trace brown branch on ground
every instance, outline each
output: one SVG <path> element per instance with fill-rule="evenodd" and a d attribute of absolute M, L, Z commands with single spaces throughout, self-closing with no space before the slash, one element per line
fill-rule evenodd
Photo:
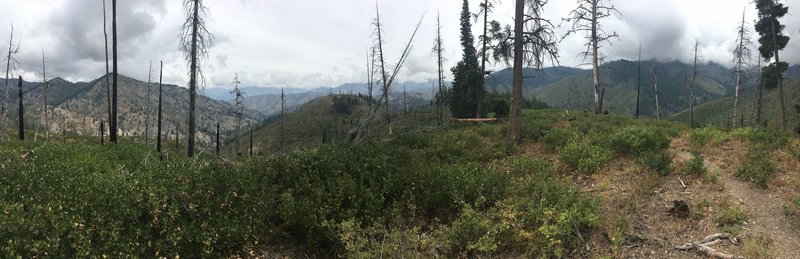
<path fill-rule="evenodd" d="M 675 247 L 675 249 L 683 251 L 697 250 L 699 252 L 709 257 L 716 258 L 727 259 L 740 258 L 744 257 L 736 256 L 717 251 L 710 247 L 721 242 L 725 239 L 730 240 L 734 245 L 738 244 L 737 239 L 732 235 L 728 233 L 718 233 L 706 237 L 702 240 L 698 242 L 689 243 L 683 244 L 685 245 Z"/>

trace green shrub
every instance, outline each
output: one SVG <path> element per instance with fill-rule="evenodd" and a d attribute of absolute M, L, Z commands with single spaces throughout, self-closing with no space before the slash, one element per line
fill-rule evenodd
<path fill-rule="evenodd" d="M 746 180 L 751 180 L 759 186 L 763 188 L 767 188 L 767 184 L 772 177 L 775 171 L 775 167 L 769 157 L 770 157 L 767 151 L 762 148 L 755 147 L 749 149 L 746 155 L 746 159 L 740 168 L 736 171 L 735 175 Z"/>
<path fill-rule="evenodd" d="M 563 162 L 583 173 L 588 173 L 590 174 L 595 172 L 602 166 L 610 162 L 613 157 L 613 150 L 599 146 L 594 145 L 583 142 L 572 141 L 561 150 L 560 155 Z"/>
<path fill-rule="evenodd" d="M 661 175 L 668 175 L 670 171 L 672 163 L 672 158 L 669 153 L 665 150 L 660 150 L 662 151 L 648 152 L 646 153 L 637 161 L 646 168 Z"/>
<path fill-rule="evenodd" d="M 758 145 L 762 145 L 770 149 L 776 149 L 781 148 L 786 146 L 789 141 L 790 135 L 784 132 L 778 130 L 765 128 L 752 131 L 749 136 L 749 140 L 754 144 Z"/>
<path fill-rule="evenodd" d="M 491 220 L 468 206 L 464 206 L 459 217 L 453 221 L 447 231 L 446 238 L 447 244 L 454 253 L 464 254 L 475 251 L 483 253 L 495 251 L 498 248 L 496 238 L 490 231 L 493 226 Z"/>
<path fill-rule="evenodd" d="M 579 240 L 575 231 L 585 231 L 595 227 L 599 224 L 598 205 L 597 200 L 584 196 L 579 192 L 566 186 L 555 176 L 551 174 L 538 174 L 522 179 L 514 189 L 513 194 L 514 200 L 509 201 L 518 213 L 522 213 L 520 224 L 521 231 L 528 234 L 516 234 L 522 239 L 516 239 L 515 243 L 519 242 L 533 252 L 534 257 L 546 257 L 555 258 L 565 256 L 565 252 L 578 246 Z"/>
<path fill-rule="evenodd" d="M 711 126 L 700 128 L 692 130 L 689 135 L 689 139 L 693 149 L 696 151 L 698 151 L 705 146 L 710 143 L 714 145 L 718 145 L 727 140 L 728 137 L 726 133 L 718 128 Z"/>
<path fill-rule="evenodd" d="M 547 110 L 526 110 L 528 109 L 522 111 L 523 115 L 522 120 L 522 126 L 520 130 L 520 134 L 522 138 L 534 141 L 537 141 L 548 132 L 559 119 L 558 113 Z"/>
<path fill-rule="evenodd" d="M 555 166 L 551 163 L 543 161 L 538 159 L 528 157 L 524 157 L 510 161 L 510 173 L 516 176 L 523 176 L 535 174 L 551 174 L 554 172 Z"/>
<path fill-rule="evenodd" d="M 671 140 L 659 129 L 646 127 L 632 126 L 633 127 L 628 127 L 611 135 L 610 139 L 611 147 L 616 151 L 620 153 L 642 155 L 648 152 L 655 152 L 668 149 Z"/>
<path fill-rule="evenodd" d="M 705 164 L 705 161 L 702 155 L 696 154 L 694 154 L 693 159 L 689 160 L 685 165 L 684 163 L 683 172 L 687 174 L 692 174 L 696 175 L 703 176 L 707 174 L 707 168 Z"/>
<path fill-rule="evenodd" d="M 719 212 L 717 213 L 716 218 L 717 223 L 722 226 L 724 231 L 736 235 L 741 231 L 739 226 L 747 220 L 747 216 L 744 211 L 742 207 L 738 205 L 731 206 L 727 205 L 723 205 Z"/>
<path fill-rule="evenodd" d="M 580 137 L 581 137 L 580 133 L 574 129 L 570 128 L 555 128 L 548 130 L 540 140 L 541 142 L 546 144 L 554 149 L 558 149 L 562 148 L 567 145 L 570 141 L 574 141 Z"/>

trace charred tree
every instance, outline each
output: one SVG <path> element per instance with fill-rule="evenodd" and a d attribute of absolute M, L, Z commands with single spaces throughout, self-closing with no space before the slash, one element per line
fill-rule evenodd
<path fill-rule="evenodd" d="M 162 105 L 163 99 L 162 101 L 163 95 L 162 83 L 163 75 L 163 61 L 161 61 L 160 64 L 159 83 L 159 87 L 158 104 L 157 127 L 157 136 L 156 140 L 157 152 L 161 152 L 161 146 L 162 140 L 161 142 L 162 122 Z"/>
<path fill-rule="evenodd" d="M 495 59 L 504 61 L 509 65 L 509 59 L 513 59 L 513 84 L 511 110 L 508 131 L 508 138 L 515 142 L 520 142 L 521 117 L 523 98 L 522 86 L 523 80 L 522 69 L 523 63 L 540 71 L 548 60 L 555 65 L 558 61 L 557 40 L 554 31 L 554 26 L 550 21 L 542 17 L 543 10 L 548 0 L 516 0 L 513 34 L 510 26 L 506 26 L 504 30 L 500 28 L 499 24 L 493 24 L 492 33 L 492 38 L 499 40 L 493 50 Z"/>
<path fill-rule="evenodd" d="M 640 97 L 641 87 L 641 45 L 639 46 L 638 67 L 637 86 L 636 103 L 635 114 L 635 118 L 639 118 Z"/>
<path fill-rule="evenodd" d="M 745 16 L 746 12 L 743 10 L 741 25 L 737 29 L 737 35 L 736 46 L 733 53 L 733 60 L 735 72 L 735 97 L 733 106 L 731 127 L 734 128 L 736 127 L 737 112 L 743 77 L 742 73 L 751 56 L 751 51 L 750 47 L 752 44 L 750 32 L 746 26 Z"/>
<path fill-rule="evenodd" d="M 23 90 L 22 88 L 23 84 L 23 80 L 21 75 L 18 78 L 18 106 L 19 128 L 19 140 L 25 140 L 24 119 L 23 95 Z"/>
<path fill-rule="evenodd" d="M 601 94 L 603 92 L 603 88 L 600 76 L 600 63 L 602 60 L 599 50 L 604 42 L 611 45 L 611 38 L 618 38 L 618 34 L 614 33 L 608 34 L 604 31 L 600 22 L 603 19 L 611 16 L 613 12 L 620 13 L 612 6 L 608 6 L 604 0 L 579 0 L 579 6 L 570 12 L 570 17 L 564 20 L 572 23 L 572 27 L 565 37 L 573 33 L 586 33 L 585 39 L 589 41 L 585 44 L 587 49 L 579 55 L 585 58 L 590 57 L 591 61 L 595 104 L 594 110 L 595 114 L 601 114 L 603 111 L 603 102 Z"/>
<path fill-rule="evenodd" d="M 192 157 L 195 152 L 196 118 L 196 97 L 198 90 L 198 81 L 204 82 L 204 77 L 200 65 L 202 58 L 207 57 L 213 36 L 206 28 L 205 23 L 205 19 L 200 16 L 205 16 L 207 8 L 203 4 L 202 0 L 184 0 L 184 6 L 187 14 L 187 18 L 182 28 L 180 37 L 181 41 L 180 46 L 189 64 L 189 108 L 187 142 L 187 156 Z"/>
<path fill-rule="evenodd" d="M 446 88 L 444 84 L 444 63 L 445 59 L 442 54 L 444 50 L 443 46 L 443 42 L 441 34 L 441 27 L 440 16 L 437 12 L 437 26 L 436 37 L 434 41 L 434 46 L 433 50 L 437 56 L 438 74 L 437 78 L 438 84 L 438 94 L 434 95 L 434 99 L 437 103 L 438 124 L 443 125 L 445 121 L 444 116 L 445 98 Z"/>
<path fill-rule="evenodd" d="M 658 85 L 657 74 L 657 68 L 656 63 L 657 62 L 653 61 L 653 69 L 652 67 L 653 74 L 654 86 L 655 98 L 656 114 L 657 120 L 661 120 L 660 104 L 659 95 Z"/>
<path fill-rule="evenodd" d="M 11 27 L 11 31 L 9 39 L 8 50 L 6 57 L 6 63 L 5 89 L 5 93 L 0 100 L 0 128 L 4 127 L 3 122 L 6 116 L 7 105 L 11 105 L 11 84 L 10 80 L 12 71 L 16 70 L 16 66 L 18 63 L 15 57 L 20 51 L 20 41 L 14 46 L 14 27 L 12 22 Z"/>
<path fill-rule="evenodd" d="M 237 156 L 241 155 L 241 123 L 243 118 L 244 106 L 244 96 L 239 87 L 241 83 L 239 80 L 238 74 L 236 74 L 231 84 L 234 88 L 234 90 L 230 92 L 235 96 L 234 102 L 235 106 L 236 129 L 235 136 L 236 143 L 235 152 Z M 283 93 L 282 96 L 283 99 Z"/>
<path fill-rule="evenodd" d="M 46 77 L 46 67 L 44 50 L 42 48 L 42 52 L 43 86 L 43 119 L 44 123 L 43 123 L 45 130 L 45 137 L 46 141 L 49 141 L 50 131 L 49 117 L 48 110 L 48 90 L 49 86 Z"/>
<path fill-rule="evenodd" d="M 699 40 L 696 39 L 694 48 L 693 69 L 692 83 L 689 84 L 690 88 L 690 95 L 689 99 L 690 109 L 690 128 L 694 128 L 695 126 L 694 114 L 695 96 L 695 88 L 697 77 L 699 72 L 698 65 L 700 57 L 699 48 Z"/>
<path fill-rule="evenodd" d="M 101 0 L 103 3 L 103 28 L 105 51 L 105 76 L 104 74 L 105 81 L 105 85 L 107 92 L 107 102 L 108 118 L 109 124 L 112 120 L 112 112 L 111 91 L 110 76 L 109 65 L 108 42 L 107 26 L 106 17 L 106 0 Z M 109 136 L 111 133 L 111 129 L 109 126 Z"/>
<path fill-rule="evenodd" d="M 117 48 L 118 50 L 117 41 L 116 12 L 116 0 L 112 0 L 112 49 L 113 71 L 113 78 L 112 93 L 111 97 L 112 101 L 111 106 L 110 134 L 110 142 L 117 143 L 117 109 L 118 79 Z"/>

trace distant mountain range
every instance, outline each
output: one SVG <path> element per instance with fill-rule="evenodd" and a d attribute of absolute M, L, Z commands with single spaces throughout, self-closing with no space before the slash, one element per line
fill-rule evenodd
<path fill-rule="evenodd" d="M 100 121 L 105 121 L 108 128 L 107 91 L 104 76 L 90 82 L 82 82 L 74 83 L 58 78 L 49 81 L 48 96 L 48 107 L 52 112 L 47 126 L 55 135 L 64 131 L 87 135 L 98 135 Z M 158 84 L 150 84 L 120 75 L 118 83 L 118 128 L 120 136 L 145 136 L 145 129 L 149 127 L 149 137 L 155 138 L 158 98 Z M 231 134 L 235 126 L 234 106 L 229 103 L 200 96 L 198 100 L 197 139 L 200 144 L 210 145 L 216 132 L 216 123 L 220 123 L 222 134 Z M 172 85 L 163 85 L 163 135 L 174 140 L 176 128 L 179 139 L 185 139 L 188 111 L 188 89 Z M 43 108 L 44 88 L 42 82 L 23 82 L 24 101 L 27 129 L 41 129 L 45 127 Z M 5 114 L 2 127 L 11 127 L 16 121 L 18 95 L 16 91 L 10 91 L 11 104 Z M 263 114 L 253 111 L 245 111 L 244 125 L 254 125 L 266 118 Z M 13 86 L 17 86 L 17 79 L 11 80 Z"/>
<path fill-rule="evenodd" d="M 689 85 L 695 85 L 695 102 L 699 105 L 709 101 L 732 95 L 734 86 L 732 70 L 717 64 L 701 64 L 696 82 L 691 80 L 692 66 L 677 62 L 656 62 L 662 118 L 689 109 Z M 100 120 L 107 120 L 106 92 L 105 81 L 102 77 L 90 82 L 69 82 L 58 77 L 49 81 L 50 88 L 48 104 L 55 114 L 48 127 L 53 131 L 67 130 L 85 134 L 96 134 Z M 524 69 L 524 94 L 529 98 L 533 96 L 555 108 L 590 109 L 593 104 L 591 70 L 563 67 L 550 67 L 540 71 Z M 119 126 L 121 135 L 132 136 L 144 136 L 146 126 L 150 126 L 150 136 L 154 136 L 157 99 L 157 84 L 149 84 L 121 75 L 119 89 Z M 634 114 L 639 67 L 639 62 L 619 60 L 606 63 L 601 75 L 605 88 L 605 107 L 610 113 L 630 115 Z M 205 90 L 199 101 L 198 140 L 209 145 L 216 130 L 215 125 L 219 121 L 224 135 L 231 135 L 235 123 L 234 110 L 229 89 L 210 88 Z M 280 88 L 244 87 L 246 114 L 245 125 L 258 124 L 280 112 Z M 394 113 L 412 108 L 431 105 L 436 85 L 435 81 L 399 83 L 393 86 L 390 93 L 390 107 Z M 288 113 L 320 97 L 343 94 L 354 94 L 368 95 L 367 85 L 363 83 L 350 83 L 331 88 L 323 87 L 310 89 L 286 88 L 287 97 L 285 108 Z M 172 85 L 164 85 L 164 112 L 165 130 L 173 134 L 177 126 L 180 139 L 186 124 L 188 92 L 185 88 Z M 44 126 L 41 119 L 43 87 L 41 82 L 23 82 L 28 128 Z M 642 61 L 641 69 L 640 115 L 655 118 L 653 67 L 653 61 Z M 511 68 L 493 72 L 487 79 L 487 90 L 510 94 L 512 78 Z M 10 91 L 11 102 L 4 115 L 3 127 L 11 127 L 16 114 L 16 91 Z M 800 66 L 795 65 L 790 67 L 785 76 L 790 80 L 800 76 Z M 745 82 L 745 89 L 753 88 L 754 80 Z M 380 94 L 380 89 L 373 89 L 372 95 L 377 99 Z M 16 86 L 16 79 L 11 79 L 12 86 Z"/>
<path fill-rule="evenodd" d="M 689 108 L 690 85 L 695 85 L 695 103 L 699 104 L 722 97 L 732 95 L 734 91 L 734 71 L 721 65 L 713 63 L 700 64 L 696 81 L 692 82 L 693 66 L 676 62 L 656 62 L 657 76 L 662 117 L 666 117 Z M 552 67 L 537 71 L 526 69 L 524 75 L 524 92 L 527 97 L 533 96 L 553 107 L 587 110 L 593 108 L 593 84 L 590 70 L 561 67 Z M 635 61 L 620 60 L 605 63 L 601 72 L 601 80 L 605 86 L 604 109 L 613 114 L 634 115 L 636 105 L 637 83 L 639 79 L 639 63 Z M 640 116 L 655 117 L 655 96 L 653 70 L 654 61 L 641 61 Z M 511 88 L 511 72 L 509 68 L 492 74 L 487 81 L 487 90 L 497 89 L 497 91 L 509 93 Z M 794 78 L 800 75 L 800 66 L 794 65 L 784 74 L 788 78 Z M 755 81 L 751 80 L 745 83 L 753 86 Z"/>

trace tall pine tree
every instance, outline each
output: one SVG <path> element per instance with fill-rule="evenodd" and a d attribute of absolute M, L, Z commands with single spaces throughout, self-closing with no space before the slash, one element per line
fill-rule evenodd
<path fill-rule="evenodd" d="M 758 13 L 758 20 L 756 21 L 755 28 L 759 35 L 758 41 L 760 45 L 758 50 L 763 60 L 769 62 L 773 57 L 775 61 L 762 70 L 761 77 L 764 83 L 764 87 L 768 89 L 773 89 L 778 86 L 779 94 L 782 127 L 785 131 L 787 127 L 787 122 L 785 100 L 783 88 L 783 73 L 788 67 L 788 63 L 780 61 L 779 55 L 779 51 L 786 47 L 790 38 L 782 33 L 785 25 L 780 24 L 779 18 L 787 14 L 789 8 L 775 0 L 756 0 L 755 2 Z"/>
<path fill-rule="evenodd" d="M 463 0 L 461 16 L 461 30 L 462 60 L 451 70 L 454 76 L 452 88 L 452 98 L 450 98 L 450 107 L 451 111 L 455 117 L 464 118 L 480 116 L 476 113 L 478 104 L 483 100 L 478 100 L 478 96 L 483 96 L 483 94 L 477 94 L 482 90 L 482 72 L 478 60 L 477 51 L 474 45 L 474 37 L 471 30 L 471 26 L 469 6 L 467 0 Z"/>

